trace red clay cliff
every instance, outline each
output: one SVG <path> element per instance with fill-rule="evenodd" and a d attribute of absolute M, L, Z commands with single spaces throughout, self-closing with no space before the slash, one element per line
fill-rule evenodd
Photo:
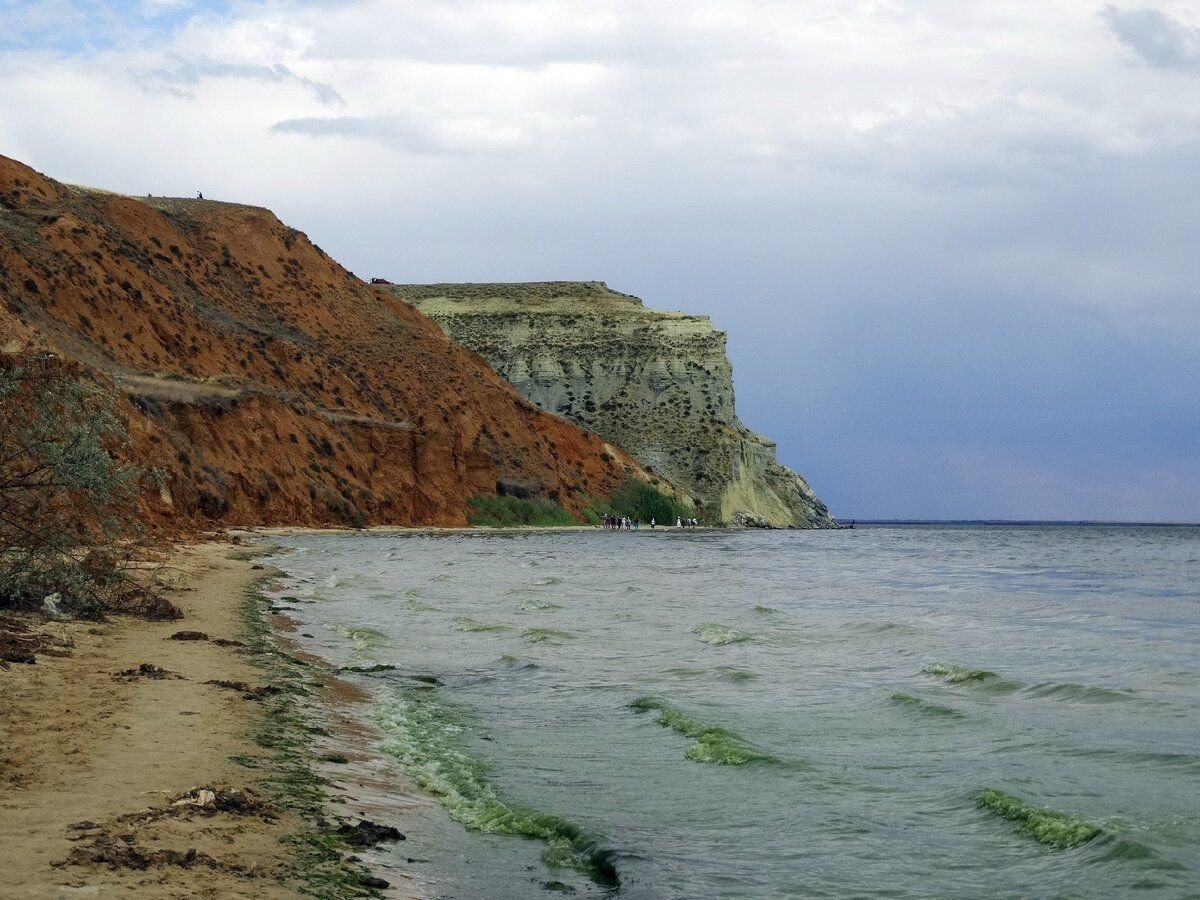
<path fill-rule="evenodd" d="M 138 199 L 60 184 L 9 158 L 0 157 L 0 351 L 43 348 L 80 362 L 94 380 L 116 386 L 133 444 L 121 452 L 166 474 L 164 486 L 142 497 L 147 521 L 161 529 L 182 531 L 212 523 L 325 525 L 338 524 L 466 525 L 467 497 L 507 490 L 550 497 L 575 514 L 592 499 L 611 495 L 630 473 L 643 474 L 632 460 L 594 435 L 532 406 L 476 355 L 453 343 L 425 315 L 346 271 L 300 233 L 261 208 L 205 200 Z"/>

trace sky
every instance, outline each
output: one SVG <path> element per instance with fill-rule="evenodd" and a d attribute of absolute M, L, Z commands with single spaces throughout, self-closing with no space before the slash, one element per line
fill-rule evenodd
<path fill-rule="evenodd" d="M 740 415 L 779 444 L 780 460 L 803 473 L 839 517 L 1200 520 L 1200 7 L 1192 0 L 1105 3 L 1080 0 L 706 0 L 559 0 L 137 0 L 0 0 L 0 150 L 59 180 L 126 192 L 204 196 L 268 206 L 354 272 L 400 282 L 599 279 L 656 307 L 706 314 L 728 335 Z"/>

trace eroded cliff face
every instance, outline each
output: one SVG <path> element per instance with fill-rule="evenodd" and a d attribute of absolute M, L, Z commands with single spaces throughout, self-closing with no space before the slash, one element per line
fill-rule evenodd
<path fill-rule="evenodd" d="M 804 478 L 776 462 L 776 444 L 746 428 L 736 417 L 731 366 L 726 354 L 726 338 L 707 317 L 647 309 L 638 298 L 612 291 L 603 283 L 554 283 L 395 285 L 392 293 L 433 318 L 452 339 L 477 352 L 534 404 L 590 429 L 628 451 L 634 458 L 692 496 L 707 521 L 821 528 L 835 524 Z"/>
<path fill-rule="evenodd" d="M 162 489 L 142 497 L 148 523 L 185 532 L 208 523 L 464 525 L 469 496 L 510 489 L 553 498 L 573 513 L 644 473 L 628 456 L 591 433 L 536 408 L 474 355 L 448 339 L 432 321 L 385 291 L 367 286 L 266 209 L 214 201 L 133 198 L 61 184 L 0 155 L 0 352 L 43 348 L 81 363 L 90 378 L 118 388 L 132 443 L 121 452 L 167 476 Z"/>

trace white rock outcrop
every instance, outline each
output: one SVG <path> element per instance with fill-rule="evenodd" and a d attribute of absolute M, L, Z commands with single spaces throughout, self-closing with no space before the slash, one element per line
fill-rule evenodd
<path fill-rule="evenodd" d="M 645 466 L 691 496 L 705 521 L 780 527 L 830 527 L 836 524 L 803 477 L 778 463 L 775 443 L 747 429 L 736 417 L 731 365 L 726 354 L 726 334 L 714 328 L 708 317 L 647 309 L 638 298 L 612 291 L 602 282 L 550 282 L 513 284 L 394 285 L 388 289 L 435 320 L 451 338 L 483 356 L 493 368 L 535 404 L 587 428 L 623 448 Z"/>

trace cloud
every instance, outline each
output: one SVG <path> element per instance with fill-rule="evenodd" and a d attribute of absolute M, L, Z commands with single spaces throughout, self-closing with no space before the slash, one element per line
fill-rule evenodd
<path fill-rule="evenodd" d="M 302 87 L 313 95 L 323 105 L 344 105 L 345 101 L 332 85 L 314 80 L 300 75 L 281 63 L 259 65 L 233 62 L 220 62 L 205 60 L 195 61 L 176 59 L 171 66 L 140 72 L 134 72 L 133 77 L 146 89 L 164 91 L 187 97 L 192 96 L 188 88 L 193 88 L 206 79 L 237 79 L 258 81 L 276 84 L 294 84 Z"/>
<path fill-rule="evenodd" d="M 1100 12 L 1119 40 L 1131 49 L 1148 65 L 1161 69 L 1200 72 L 1200 27 L 1192 27 L 1159 10 L 1147 7 L 1125 10 L 1109 4 Z"/>
<path fill-rule="evenodd" d="M 1138 515 L 1183 514 L 1162 474 L 1185 471 L 1191 458 L 1162 448 L 1200 445 L 1200 255 L 1200 77 L 1193 0 L 1130 0 L 1155 7 L 1102 6 L 1104 0 L 861 0 L 719 0 L 558 2 L 554 0 L 192 0 L 0 2 L 0 149 L 58 178 L 135 193 L 219 196 L 271 207 L 353 270 L 401 280 L 602 279 L 657 306 L 710 314 L 729 335 L 741 409 L 834 506 L 852 514 L 975 515 L 1059 507 L 1115 518 L 1130 503 L 1114 485 L 1122 478 L 1143 486 Z"/>
<path fill-rule="evenodd" d="M 271 125 L 270 131 L 275 134 L 289 134 L 319 137 L 346 137 L 378 142 L 387 147 L 420 153 L 484 154 L 511 153 L 528 148 L 545 139 L 583 134 L 592 129 L 595 123 L 590 117 L 581 116 L 568 120 L 558 119 L 542 114 L 528 114 L 512 119 L 485 117 L 439 117 L 435 115 L 414 113 L 371 117 L 313 117 L 284 120 Z"/>

